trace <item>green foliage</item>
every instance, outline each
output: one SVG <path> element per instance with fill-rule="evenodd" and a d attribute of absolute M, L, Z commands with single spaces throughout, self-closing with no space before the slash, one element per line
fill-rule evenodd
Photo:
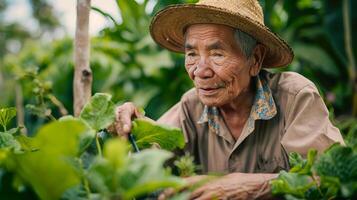
<path fill-rule="evenodd" d="M 34 145 L 38 148 L 38 151 L 32 152 L 26 152 L 22 154 L 14 154 L 8 159 L 7 164 L 8 169 L 16 173 L 24 181 L 32 186 L 41 199 L 59 199 L 62 194 L 68 187 L 72 187 L 80 182 L 80 178 L 72 166 L 70 166 L 67 160 L 68 157 L 75 157 L 79 152 L 80 136 L 88 131 L 92 131 L 80 120 L 74 119 L 72 120 L 60 121 L 49 124 L 40 129 L 33 141 Z"/>
<path fill-rule="evenodd" d="M 126 174 L 122 179 L 124 187 L 127 191 L 125 197 L 127 199 L 131 199 L 136 196 L 140 196 L 140 195 L 155 191 L 158 188 L 164 188 L 171 187 L 175 188 L 182 187 L 184 184 L 183 180 L 169 175 L 166 170 L 162 167 L 164 162 L 173 155 L 163 150 L 155 150 L 151 149 L 149 150 L 145 150 L 139 154 L 134 154 L 130 163 L 125 173 Z M 155 162 L 152 161 L 155 160 Z"/>
<path fill-rule="evenodd" d="M 157 143 L 161 148 L 168 150 L 173 150 L 176 148 L 183 148 L 185 144 L 184 138 L 183 134 L 180 129 L 157 124 L 155 122 L 144 119 L 136 119 L 133 121 L 133 125 L 131 133 L 135 136 L 137 144 L 139 148 L 148 148 Z"/>
<path fill-rule="evenodd" d="M 346 0 L 342 1 L 326 0 L 302 0 L 296 1 L 262 0 L 260 2 L 264 10 L 265 23 L 274 31 L 285 39 L 295 52 L 295 58 L 292 64 L 285 68 L 278 71 L 292 70 L 298 72 L 313 81 L 326 98 L 326 102 L 333 107 L 337 114 L 351 114 L 351 106 L 356 107 L 357 103 L 353 98 L 355 92 L 352 87 L 357 88 L 352 77 L 354 77 L 353 72 L 350 68 L 351 62 L 347 55 L 347 43 L 351 43 L 352 47 L 357 45 L 355 37 L 356 27 L 354 24 L 357 18 L 356 12 L 351 12 L 351 8 L 356 7 L 356 1 Z M 342 15 L 349 10 L 350 15 L 346 15 L 352 23 L 346 23 Z M 346 43 L 347 34 L 346 30 L 348 27 L 351 31 L 351 41 Z M 343 2 L 349 4 L 348 10 L 343 10 Z M 352 57 L 356 58 L 357 52 L 355 47 L 352 51 Z"/>
<path fill-rule="evenodd" d="M 190 154 L 186 153 L 185 155 L 181 157 L 177 160 L 174 163 L 174 164 L 178 169 L 179 173 L 181 177 L 185 177 L 194 176 L 195 174 L 196 168 L 197 168 L 195 164 L 194 163 L 194 159 Z"/>
<path fill-rule="evenodd" d="M 311 169 L 313 165 L 317 155 L 317 151 L 313 149 L 312 149 L 308 151 L 307 159 L 306 160 L 302 159 L 301 155 L 298 155 L 300 154 L 294 152 L 289 155 L 289 162 L 291 165 L 290 173 L 291 172 L 296 173 L 304 175 L 311 175 Z"/>
<path fill-rule="evenodd" d="M 350 146 L 343 146 L 339 144 L 334 144 L 320 156 L 316 156 L 317 151 L 310 150 L 308 154 L 307 160 L 303 159 L 299 154 L 294 153 L 290 154 L 289 159 L 291 165 L 291 169 L 289 172 L 281 171 L 277 180 L 271 180 L 272 190 L 272 194 L 283 196 L 287 199 L 355 199 L 357 196 L 357 152 Z"/>
<path fill-rule="evenodd" d="M 0 147 L 2 150 L 7 149 L 12 149 L 16 151 L 19 151 L 21 148 L 21 146 L 19 142 L 17 141 L 13 135 L 7 132 L 0 132 Z"/>
<path fill-rule="evenodd" d="M 27 186 L 35 191 L 39 198 L 44 199 L 86 199 L 90 198 L 99 199 L 131 199 L 142 196 L 163 188 L 169 187 L 180 188 L 185 184 L 180 178 L 172 176 L 163 166 L 164 162 L 173 155 L 163 150 L 154 149 L 144 150 L 135 154 L 128 154 L 130 148 L 126 141 L 118 138 L 104 141 L 103 154 L 93 155 L 88 151 L 94 138 L 98 137 L 95 133 L 109 125 L 114 121 L 114 105 L 111 101 L 111 96 L 107 94 L 95 94 L 82 110 L 80 118 L 75 118 L 71 116 L 67 116 L 42 127 L 34 137 L 30 138 L 18 133 L 20 128 L 14 128 L 4 132 L 0 132 L 0 167 L 14 174 L 14 183 L 18 188 Z M 183 141 L 182 133 L 176 129 L 138 122 L 135 126 L 139 134 L 144 137 L 139 140 L 143 143 L 158 142 L 167 135 L 171 135 L 179 141 Z M 178 146 L 183 147 L 180 142 L 175 141 L 171 143 L 163 143 L 163 148 L 172 149 Z M 155 137 L 146 137 L 154 134 L 153 130 L 160 132 Z M 100 145 L 96 148 L 101 150 Z"/>
<path fill-rule="evenodd" d="M 0 124 L 3 128 L 4 131 L 7 131 L 7 128 L 6 127 L 13 117 L 14 118 L 16 115 L 16 109 L 12 107 L 8 108 L 1 108 L 0 111 Z"/>
<path fill-rule="evenodd" d="M 107 94 L 100 93 L 96 93 L 84 107 L 80 114 L 80 118 L 87 122 L 91 128 L 98 131 L 107 127 L 113 123 L 115 118 L 115 106 L 113 102 L 111 100 L 111 95 Z"/>
<path fill-rule="evenodd" d="M 283 171 L 281 171 L 278 178 L 279 179 L 271 181 L 272 187 L 272 193 L 276 195 L 285 194 L 293 195 L 294 196 L 301 199 L 305 198 L 305 195 L 310 188 L 315 185 L 309 178 L 309 176 L 295 173 L 290 173 Z"/>

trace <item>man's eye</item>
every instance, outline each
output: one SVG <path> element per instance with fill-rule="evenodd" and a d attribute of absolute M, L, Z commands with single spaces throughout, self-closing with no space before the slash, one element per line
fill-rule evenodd
<path fill-rule="evenodd" d="M 196 55 L 197 54 L 193 52 L 189 52 L 188 54 L 187 52 L 187 56 L 188 56 L 192 57 Z"/>
<path fill-rule="evenodd" d="M 213 53 L 213 56 L 218 57 L 223 57 L 223 54 L 219 53 Z"/>

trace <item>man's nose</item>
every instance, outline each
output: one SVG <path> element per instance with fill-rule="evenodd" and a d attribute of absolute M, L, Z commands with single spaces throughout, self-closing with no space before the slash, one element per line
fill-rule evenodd
<path fill-rule="evenodd" d="M 196 77 L 203 78 L 201 79 L 209 78 L 213 77 L 214 73 L 212 69 L 211 69 L 209 64 L 208 64 L 206 59 L 201 59 L 199 63 L 197 65 L 195 70 L 194 71 L 194 76 Z"/>

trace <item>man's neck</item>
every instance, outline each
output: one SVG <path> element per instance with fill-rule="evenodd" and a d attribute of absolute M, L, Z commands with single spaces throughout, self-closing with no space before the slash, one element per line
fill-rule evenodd
<path fill-rule="evenodd" d="M 253 104 L 255 93 L 255 89 L 254 91 L 253 87 L 248 87 L 250 88 L 246 90 L 239 95 L 235 100 L 228 104 L 224 105 L 220 107 L 220 111 L 227 124 L 228 127 L 231 132 L 232 136 L 237 140 L 240 136 L 242 132 L 244 126 L 246 122 L 249 117 L 250 113 Z"/>
<path fill-rule="evenodd" d="M 251 86 L 247 88 L 248 89 L 242 91 L 239 96 L 238 96 L 231 102 L 222 106 L 220 106 L 220 111 L 225 114 L 230 115 L 245 116 L 247 112 L 249 116 L 253 103 L 255 94 L 255 90 L 253 86 L 252 87 L 253 82 L 252 84 L 251 82 Z"/>

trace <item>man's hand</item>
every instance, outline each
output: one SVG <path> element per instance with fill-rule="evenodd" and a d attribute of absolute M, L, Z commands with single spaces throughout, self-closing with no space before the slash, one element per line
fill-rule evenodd
<path fill-rule="evenodd" d="M 236 173 L 232 173 L 211 181 L 196 189 L 191 193 L 190 199 L 200 200 L 223 199 L 251 199 L 266 198 L 270 196 L 270 191 L 269 180 L 277 177 L 277 174 L 258 174 Z"/>
<path fill-rule="evenodd" d="M 118 135 L 123 136 L 127 138 L 129 133 L 131 132 L 132 126 L 132 120 L 136 118 L 139 118 L 144 117 L 133 103 L 129 102 L 127 102 L 122 105 L 117 107 L 116 110 L 116 120 L 114 124 L 114 128 L 112 125 L 111 129 L 111 133 L 112 132 L 116 132 Z M 115 130 L 113 131 L 113 127 Z"/>
<path fill-rule="evenodd" d="M 197 176 L 193 176 L 184 178 L 185 182 L 186 182 L 185 187 L 180 189 L 180 191 L 183 191 L 189 189 L 189 188 L 194 187 L 201 185 L 206 182 L 212 179 L 213 177 L 206 175 L 195 175 Z M 165 200 L 171 197 L 178 192 L 178 191 L 172 188 L 167 188 L 169 189 L 166 189 L 159 195 L 158 200 Z"/>

